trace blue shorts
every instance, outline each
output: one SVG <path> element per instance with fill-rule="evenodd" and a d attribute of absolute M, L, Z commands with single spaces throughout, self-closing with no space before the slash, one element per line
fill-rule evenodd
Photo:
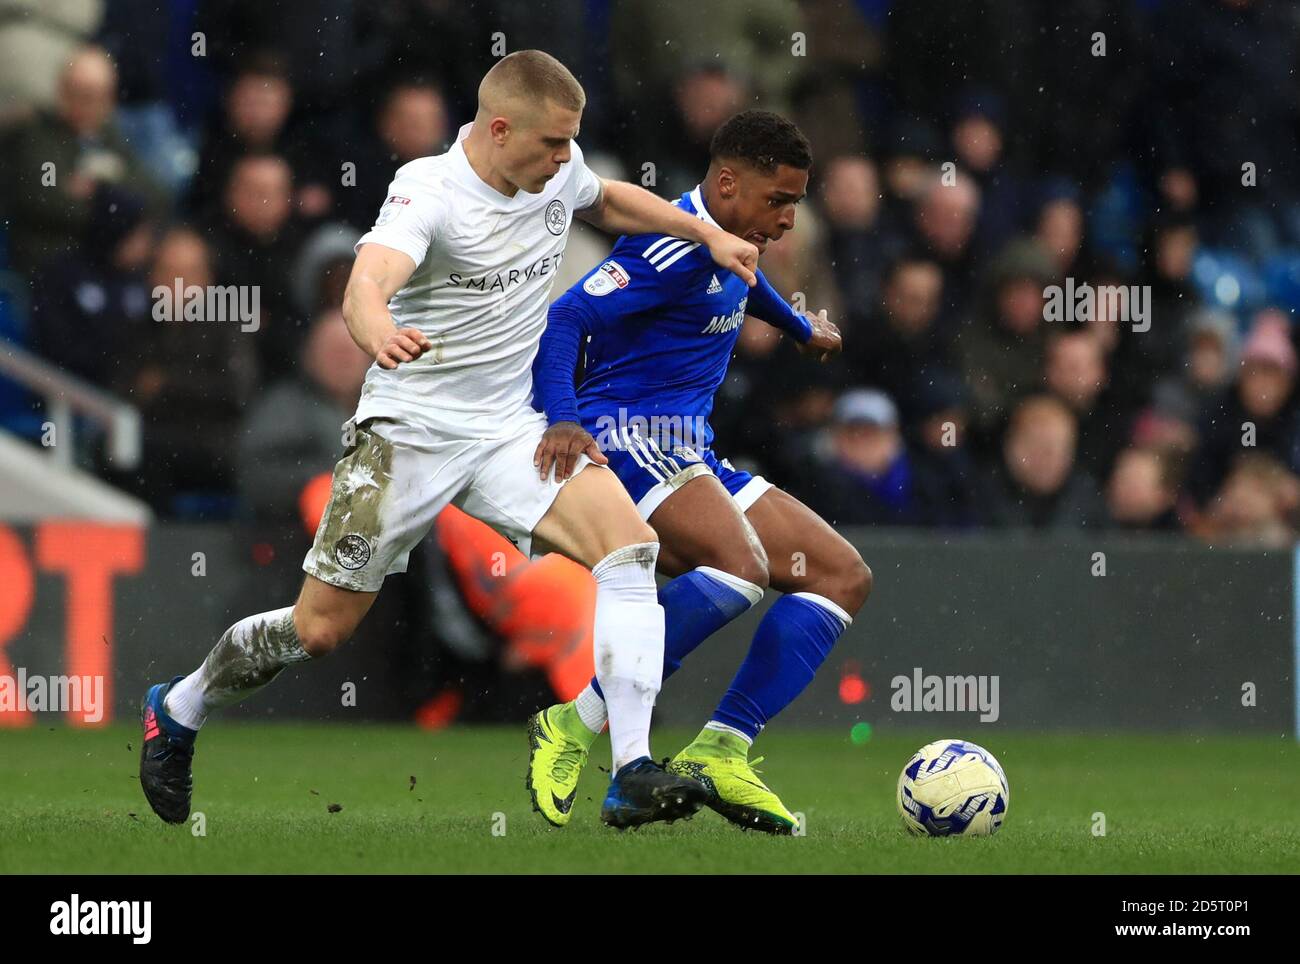
<path fill-rule="evenodd" d="M 764 478 L 735 468 L 725 459 L 719 459 L 710 447 L 699 451 L 689 446 L 675 445 L 670 453 L 663 451 L 654 439 L 631 433 L 624 435 L 620 447 L 608 447 L 603 450 L 609 461 L 609 468 L 613 470 L 631 496 L 642 519 L 647 520 L 670 495 L 688 481 L 702 475 L 711 474 L 718 478 L 744 513 L 773 485 Z"/>

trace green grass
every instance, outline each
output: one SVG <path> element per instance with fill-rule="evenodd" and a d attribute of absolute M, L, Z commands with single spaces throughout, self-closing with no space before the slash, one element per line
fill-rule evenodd
<path fill-rule="evenodd" d="M 1294 817 L 1300 793 L 1300 748 L 1286 739 L 968 734 L 997 754 L 1013 788 L 1009 816 L 1000 834 L 988 839 L 914 839 L 903 833 L 893 800 L 897 773 L 923 735 L 880 734 L 858 747 L 843 732 L 775 730 L 761 740 L 765 776 L 791 808 L 806 814 L 807 835 L 793 839 L 742 833 L 708 810 L 689 821 L 620 834 L 600 826 L 597 813 L 606 775 L 591 765 L 581 784 L 573 823 L 563 831 L 550 829 L 530 808 L 522 777 L 526 753 L 522 728 L 455 729 L 433 734 L 411 728 L 367 725 L 241 725 L 217 722 L 205 729 L 196 758 L 195 810 L 206 814 L 206 837 L 162 823 L 150 812 L 137 783 L 138 729 L 122 725 L 92 732 L 46 727 L 0 732 L 0 873 L 706 872 L 790 872 L 1197 873 L 1296 872 L 1300 865 L 1300 827 Z M 660 754 L 675 751 L 688 734 L 657 730 L 654 743 Z M 1092 814 L 1105 813 L 1106 836 L 1093 836 Z M 592 762 L 606 763 L 607 741 L 600 740 Z M 504 836 L 493 833 L 494 814 L 504 814 Z"/>

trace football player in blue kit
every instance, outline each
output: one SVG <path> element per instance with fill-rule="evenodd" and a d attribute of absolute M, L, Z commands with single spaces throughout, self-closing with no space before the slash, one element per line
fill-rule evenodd
<path fill-rule="evenodd" d="M 708 418 L 747 314 L 775 326 L 823 361 L 841 349 L 840 332 L 824 317 L 795 312 L 759 272 L 755 287 L 718 267 L 699 244 L 654 234 L 621 237 L 608 258 L 552 304 L 534 367 L 534 404 L 550 422 L 534 458 L 541 477 L 564 478 L 582 453 L 614 470 L 661 541 L 658 571 L 673 578 L 658 591 L 666 618 L 665 680 L 703 640 L 761 600 L 768 586 L 784 594 L 765 613 L 732 684 L 697 737 L 670 761 L 669 769 L 705 783 L 711 808 L 741 826 L 784 835 L 795 831 L 795 817 L 757 775 L 748 750 L 764 726 L 804 690 L 870 592 L 872 574 L 852 545 L 800 501 L 758 476 L 739 470 L 715 453 Z M 688 212 L 764 249 L 794 227 L 796 206 L 806 194 L 811 162 L 809 143 L 795 125 L 771 112 L 750 109 L 731 118 L 714 134 L 709 171 L 701 184 L 674 202 Z M 528 784 L 535 807 L 555 826 L 567 824 L 589 748 L 606 722 L 601 690 L 595 679 L 575 700 L 547 708 L 531 717 Z M 575 388 L 575 373 L 585 348 L 585 375 Z"/>

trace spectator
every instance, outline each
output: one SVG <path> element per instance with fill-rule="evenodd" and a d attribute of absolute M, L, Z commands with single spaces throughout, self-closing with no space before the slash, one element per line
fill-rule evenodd
<path fill-rule="evenodd" d="M 200 163 L 190 191 L 188 207 L 195 217 L 210 219 L 219 214 L 222 196 L 236 162 L 248 154 L 278 154 L 288 159 L 298 183 L 297 202 L 302 214 L 308 217 L 320 216 L 328 210 L 331 199 L 320 161 L 321 149 L 312 138 L 302 133 L 291 134 L 288 125 L 293 106 L 294 92 L 289 75 L 274 53 L 266 51 L 254 55 L 238 69 L 226 93 L 223 114 L 218 126 L 209 131 L 200 153 Z"/>
<path fill-rule="evenodd" d="M 1197 424 L 1200 408 L 1173 384 L 1166 381 L 1155 386 L 1151 403 L 1137 412 L 1132 429 L 1131 438 L 1132 443 L 1139 446 L 1165 448 L 1175 451 L 1184 457 L 1189 457 L 1196 451 L 1199 441 Z"/>
<path fill-rule="evenodd" d="M 653 164 L 652 187 L 663 196 L 674 198 L 693 188 L 710 163 L 709 146 L 714 133 L 723 121 L 745 106 L 751 97 L 740 77 L 715 61 L 709 60 L 682 73 L 672 86 L 667 102 L 671 107 L 658 125 L 643 125 L 628 139 L 632 150 L 623 157 L 630 171 L 646 172 L 645 162 Z"/>
<path fill-rule="evenodd" d="M 233 492 L 235 428 L 255 375 L 249 334 L 241 331 L 241 324 L 205 316 L 195 322 L 174 314 L 170 320 L 152 321 L 134 342 L 118 368 L 117 391 L 141 409 L 144 432 L 144 453 L 139 474 L 126 482 L 161 513 L 167 516 L 181 510 L 174 498 L 181 492 L 224 493 Z M 207 242 L 191 228 L 173 227 L 159 240 L 148 275 L 151 291 L 195 288 L 206 292 L 215 282 L 212 251 Z"/>
<path fill-rule="evenodd" d="M 1186 333 L 1184 361 L 1177 371 L 1157 381 L 1157 390 L 1171 397 L 1177 396 L 1179 407 L 1198 413 L 1204 410 L 1227 390 L 1238 368 L 1239 338 L 1236 320 L 1229 314 L 1219 309 L 1198 308 L 1189 315 Z"/>
<path fill-rule="evenodd" d="M 1105 518 L 1105 510 L 1094 479 L 1076 468 L 1077 425 L 1075 417 L 1064 403 L 1052 396 L 1038 395 L 1022 400 L 1013 413 L 1004 438 L 1001 463 L 993 474 L 984 503 L 987 523 L 1000 528 L 1031 528 L 1039 530 L 1078 530 L 1098 527 Z"/>
<path fill-rule="evenodd" d="M 1125 449 L 1117 456 L 1105 493 L 1110 526 L 1116 529 L 1138 531 L 1176 531 L 1181 528 L 1176 508 L 1181 483 L 1182 457 L 1176 450 L 1136 446 Z"/>
<path fill-rule="evenodd" d="M 830 159 L 821 178 L 820 191 L 827 228 L 828 261 L 842 297 L 851 315 L 860 317 L 879 301 L 882 268 L 893 245 L 890 229 L 881 222 L 880 188 L 876 166 L 869 158 L 861 155 L 844 155 Z"/>
<path fill-rule="evenodd" d="M 937 263 L 919 257 L 903 257 L 888 269 L 882 301 L 876 313 L 866 324 L 850 327 L 846 335 L 845 363 L 857 376 L 877 385 L 898 400 L 906 419 L 914 416 L 913 403 L 918 383 L 938 372 L 947 372 L 950 368 L 949 346 L 937 326 L 943 298 L 943 275 Z"/>
<path fill-rule="evenodd" d="M 887 81 L 883 75 L 884 55 L 877 26 L 863 5 L 816 0 L 799 3 L 806 37 L 816 37 L 816 55 L 802 59 L 801 75 L 792 87 L 795 120 L 824 157 L 858 154 L 871 142 L 886 120 L 881 93 Z"/>
<path fill-rule="evenodd" d="M 925 521 L 926 506 L 937 501 L 927 478 L 918 473 L 900 431 L 897 411 L 891 399 L 884 393 L 868 389 L 852 389 L 836 400 L 828 441 L 829 451 L 823 455 L 813 479 L 809 480 L 813 508 L 834 525 L 886 524 L 911 526 Z"/>
<path fill-rule="evenodd" d="M 1060 331 L 1047 340 L 1044 376 L 1044 384 L 1047 391 L 1066 403 L 1077 419 L 1079 431 L 1078 463 L 1096 478 L 1101 478 L 1108 474 L 1116 440 L 1127 435 L 1126 417 L 1113 406 L 1107 396 L 1108 376 L 1103 348 L 1089 330 Z"/>
<path fill-rule="evenodd" d="M 365 231 L 373 224 L 389 184 L 400 167 L 417 158 L 443 152 L 451 136 L 448 108 L 441 91 L 432 84 L 416 80 L 404 80 L 388 89 L 376 117 L 374 128 L 339 152 L 340 162 L 347 159 L 355 165 L 355 182 L 335 189 L 339 199 L 338 214 L 357 230 Z"/>
<path fill-rule="evenodd" d="M 296 355 L 296 342 L 301 332 L 300 316 L 295 314 L 290 293 L 293 263 L 305 235 L 302 225 L 294 216 L 292 206 L 293 177 L 286 159 L 274 154 L 250 154 L 239 159 L 232 168 L 224 196 L 224 213 L 211 232 L 220 255 L 220 273 L 223 283 L 258 288 L 261 316 L 257 334 L 257 355 L 264 379 L 277 378 L 287 373 Z"/>
<path fill-rule="evenodd" d="M 948 184 L 942 175 L 932 177 L 916 204 L 913 225 L 917 245 L 945 271 L 946 315 L 951 316 L 960 307 L 965 305 L 974 287 L 976 260 L 971 243 L 978 220 L 981 200 L 980 189 L 969 175 L 958 176 Z"/>
<path fill-rule="evenodd" d="M 927 525 L 962 528 L 974 525 L 979 520 L 978 491 L 981 473 L 968 445 L 969 406 L 967 393 L 961 379 L 942 370 L 930 369 L 915 380 L 911 393 L 915 431 L 909 435 L 919 474 L 931 481 L 924 492 L 929 501 L 923 513 Z"/>
<path fill-rule="evenodd" d="M 1070 276 L 1076 272 L 1078 259 L 1082 249 L 1084 228 L 1083 215 L 1077 187 L 1067 181 L 1056 180 L 1049 184 L 1039 210 L 1035 236 L 1053 260 L 1057 276 L 1063 278 Z"/>
<path fill-rule="evenodd" d="M 1300 481 L 1277 460 L 1263 453 L 1249 453 L 1240 458 L 1226 477 L 1211 503 L 1199 530 L 1201 537 L 1213 543 L 1229 543 L 1259 548 L 1290 549 L 1297 539 L 1297 508 L 1300 504 Z"/>
<path fill-rule="evenodd" d="M 128 359 L 137 348 L 136 337 L 147 322 L 150 311 L 150 297 L 145 272 L 153 254 L 156 226 L 148 217 L 143 201 L 134 196 L 107 185 L 98 187 L 92 200 L 85 241 L 75 250 L 48 263 L 33 279 L 32 325 L 34 348 L 67 370 L 104 388 L 110 384 L 116 364 Z"/>
<path fill-rule="evenodd" d="M 1200 451 L 1193 475 L 1193 493 L 1202 504 L 1218 490 L 1237 457 L 1250 450 L 1267 453 L 1285 465 L 1297 457 L 1296 447 L 1300 440 L 1293 397 L 1297 359 L 1290 337 L 1288 319 L 1280 311 L 1269 309 L 1259 313 L 1243 347 L 1238 376 L 1227 392 L 1208 405 L 1202 418 Z"/>
<path fill-rule="evenodd" d="M 1130 364 L 1139 377 L 1152 370 L 1169 371 L 1180 365 L 1186 344 L 1186 317 L 1200 305 L 1200 298 L 1192 279 L 1192 269 L 1198 246 L 1198 232 L 1191 218 L 1168 215 L 1159 219 L 1149 232 L 1148 249 L 1150 253 L 1147 276 L 1151 291 L 1151 329 L 1131 340 Z"/>
<path fill-rule="evenodd" d="M 932 185 L 936 166 L 943 157 L 943 140 L 930 122 L 918 118 L 906 117 L 898 120 L 890 132 L 884 153 L 883 180 L 887 213 L 897 215 L 912 208 Z"/>
<path fill-rule="evenodd" d="M 105 0 L 65 0 L 59 3 L 50 3 L 45 0 L 7 0 L 0 26 L 0 128 L 28 119 L 38 110 L 53 110 L 58 102 L 61 71 L 76 51 L 92 38 L 105 14 Z"/>
<path fill-rule="evenodd" d="M 300 248 L 291 273 L 294 309 L 299 317 L 310 318 L 327 309 L 340 307 L 355 256 L 354 247 L 361 234 L 347 225 L 327 224 L 316 230 Z"/>
<path fill-rule="evenodd" d="M 5 181 L 10 188 L 11 242 L 15 266 L 28 273 L 57 255 L 71 254 L 87 228 L 96 189 L 101 184 L 115 185 L 145 199 L 154 215 L 165 210 L 165 198 L 111 122 L 116 100 L 117 73 L 113 62 L 100 47 L 84 47 L 72 57 L 60 77 L 57 109 L 52 113 L 41 113 L 17 129 L 4 153 Z"/>
<path fill-rule="evenodd" d="M 990 268 L 987 297 L 983 314 L 959 333 L 957 347 L 963 372 L 972 397 L 975 430 L 986 436 L 996 430 L 1015 396 L 1039 386 L 1042 373 L 1044 286 L 1054 281 L 1053 265 L 1036 241 L 1021 240 L 1012 243 L 1000 254 Z"/>
<path fill-rule="evenodd" d="M 709 29 L 701 31 L 681 30 L 679 26 L 697 19 L 701 10 L 696 0 L 625 0 L 612 6 L 610 27 L 611 71 L 618 96 L 638 113 L 640 122 L 652 130 L 661 114 L 654 111 L 654 105 L 667 103 L 679 81 L 703 64 L 715 64 L 745 87 L 753 87 L 756 100 L 766 108 L 780 112 L 788 110 L 791 91 L 803 72 L 802 58 L 790 56 L 792 35 L 801 28 L 802 15 L 796 0 L 753 0 L 744 4 L 717 4 L 709 6 Z"/>
<path fill-rule="evenodd" d="M 1005 136 L 1006 108 L 1002 98 L 993 91 L 976 89 L 966 92 L 960 99 L 950 138 L 959 167 L 972 175 L 979 186 L 983 200 L 976 229 L 977 243 L 983 250 L 998 250 L 1009 241 L 1019 228 L 1023 178 L 1008 163 L 1005 154 Z"/>
<path fill-rule="evenodd" d="M 1186 383 L 1197 398 L 1206 398 L 1220 393 L 1230 381 L 1238 360 L 1239 338 L 1235 320 L 1225 312 L 1214 309 L 1199 309 L 1190 317 L 1186 366 Z"/>
<path fill-rule="evenodd" d="M 238 481 L 242 504 L 259 523 L 290 523 L 298 517 L 303 487 L 322 473 L 328 473 L 345 448 L 341 426 L 352 416 L 371 360 L 353 341 L 338 307 L 322 311 L 307 330 L 302 347 L 300 368 L 263 391 L 244 417 L 238 443 Z"/>

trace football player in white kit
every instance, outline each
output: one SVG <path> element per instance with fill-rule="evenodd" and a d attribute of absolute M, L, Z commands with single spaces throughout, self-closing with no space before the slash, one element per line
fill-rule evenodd
<path fill-rule="evenodd" d="M 194 739 L 209 713 L 245 697 L 270 682 L 287 665 L 324 656 L 351 637 L 389 573 L 405 571 L 409 552 L 447 504 L 455 504 L 515 541 L 527 555 L 545 545 L 590 567 L 597 583 L 593 657 L 609 711 L 614 776 L 601 814 L 606 823 L 621 827 L 693 814 L 705 802 L 705 788 L 652 762 L 648 740 L 650 716 L 661 679 L 664 623 L 654 577 L 659 542 L 593 444 L 567 482 L 538 470 L 534 457 L 548 422 L 532 405 L 531 367 L 546 320 L 549 293 L 574 214 L 613 234 L 659 232 L 705 245 L 719 265 L 754 283 L 757 248 L 631 184 L 604 181 L 589 171 L 575 142 L 585 101 L 581 85 L 561 63 L 541 51 L 521 51 L 499 60 L 480 84 L 478 113 L 447 153 L 410 162 L 397 171 L 373 228 L 360 239 L 342 310 L 354 340 L 374 358 L 355 416 L 344 427 L 345 453 L 335 470 L 331 497 L 306 560 L 304 585 L 295 605 L 242 619 L 225 632 L 197 671 L 150 688 L 142 706 L 141 784 L 153 809 L 165 822 L 185 822 L 190 812 Z M 573 800 L 537 800 L 537 809 L 566 812 Z"/>

